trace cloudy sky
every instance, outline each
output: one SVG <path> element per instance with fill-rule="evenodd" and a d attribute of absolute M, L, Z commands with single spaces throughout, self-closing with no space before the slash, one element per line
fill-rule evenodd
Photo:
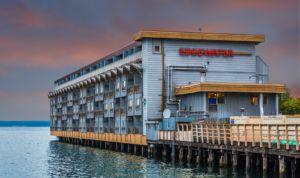
<path fill-rule="evenodd" d="M 91 0 L 87 1 L 71 0 L 18 1 L 12 0 L 0 0 L 0 120 L 47 120 L 49 116 L 49 105 L 47 94 L 53 87 L 53 81 L 61 76 L 95 60 L 132 41 L 132 35 L 142 29 L 159 29 L 189 31 L 196 31 L 200 26 L 203 32 L 216 32 L 265 34 L 266 42 L 259 45 L 258 54 L 270 65 L 270 81 L 276 83 L 287 83 L 293 96 L 300 97 L 299 29 L 299 0 L 250 0 L 246 1 L 234 0 L 211 0 L 207 1 L 189 0 L 184 1 L 162 0 L 143 1 L 139 0 Z"/>

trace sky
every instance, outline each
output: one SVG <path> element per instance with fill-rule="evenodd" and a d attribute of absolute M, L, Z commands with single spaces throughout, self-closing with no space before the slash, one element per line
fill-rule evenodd
<path fill-rule="evenodd" d="M 49 120 L 49 103 L 47 95 L 54 87 L 53 82 L 61 76 L 92 62 L 109 53 L 127 44 L 133 40 L 133 34 L 143 29 L 157 29 L 181 31 L 197 31 L 199 27 L 204 32 L 229 33 L 258 34 L 264 34 L 267 41 L 257 46 L 257 54 L 264 59 L 269 66 L 271 83 L 287 83 L 293 97 L 300 97 L 300 60 L 299 43 L 300 39 L 299 32 L 299 0 L 293 0 L 202 0 L 188 0 L 184 1 L 174 0 L 153 0 L 149 1 L 133 0 L 91 0 L 87 1 L 71 0 L 35 0 L 20 1 L 10 0 L 0 0 L 0 120 Z"/>

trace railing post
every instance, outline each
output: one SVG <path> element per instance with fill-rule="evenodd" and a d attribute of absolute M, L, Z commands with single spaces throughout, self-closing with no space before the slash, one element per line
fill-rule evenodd
<path fill-rule="evenodd" d="M 217 129 L 218 139 L 218 143 L 220 146 L 221 142 L 220 135 L 220 131 L 219 124 L 217 124 Z"/>
<path fill-rule="evenodd" d="M 262 136 L 263 138 L 262 133 L 262 127 L 260 123 L 259 127 L 259 131 L 260 135 L 259 133 L 260 139 L 260 147 L 263 147 L 262 140 Z"/>
<path fill-rule="evenodd" d="M 201 124 L 201 142 L 204 143 L 204 133 L 203 124 Z"/>
<path fill-rule="evenodd" d="M 212 137 L 212 144 L 215 144 L 215 136 L 214 131 L 215 133 L 214 124 L 211 125 L 212 127 L 211 131 L 212 135 L 211 133 Z"/>
<path fill-rule="evenodd" d="M 277 149 L 280 149 L 280 145 L 279 132 L 279 127 L 280 126 L 276 125 L 276 135 L 277 145 Z"/>
<path fill-rule="evenodd" d="M 208 128 L 208 124 L 206 122 L 206 143 L 209 143 L 209 135 Z"/>
<path fill-rule="evenodd" d="M 254 125 L 252 123 L 251 127 L 252 137 L 252 147 L 255 147 L 255 143 L 254 132 Z"/>
<path fill-rule="evenodd" d="M 196 135 L 196 139 L 197 141 L 195 142 L 199 142 L 199 137 L 198 128 L 198 124 L 195 125 L 196 129 L 196 133 L 195 131 Z"/>
<path fill-rule="evenodd" d="M 233 142 L 232 129 L 233 126 L 231 125 L 229 125 L 230 129 L 230 138 L 231 146 L 233 146 Z"/>
<path fill-rule="evenodd" d="M 227 132 L 226 134 L 226 127 L 224 123 L 223 126 L 223 137 L 224 145 L 228 144 L 227 143 L 227 134 L 226 136 Z"/>
<path fill-rule="evenodd" d="M 247 147 L 248 146 L 247 137 L 247 127 L 245 123 L 244 128 L 244 138 L 245 146 Z"/>
<path fill-rule="evenodd" d="M 237 125 L 237 136 L 238 142 L 238 146 L 240 146 L 240 134 L 239 125 Z"/>
<path fill-rule="evenodd" d="M 270 130 L 271 126 L 269 125 L 267 125 L 268 137 L 268 148 L 271 148 L 271 135 Z"/>
<path fill-rule="evenodd" d="M 295 125 L 295 134 L 296 146 L 296 150 L 299 151 L 299 142 L 298 129 L 298 125 Z"/>
<path fill-rule="evenodd" d="M 289 150 L 289 138 L 288 131 L 288 127 L 289 126 L 285 125 L 285 130 L 286 144 L 286 149 Z"/>

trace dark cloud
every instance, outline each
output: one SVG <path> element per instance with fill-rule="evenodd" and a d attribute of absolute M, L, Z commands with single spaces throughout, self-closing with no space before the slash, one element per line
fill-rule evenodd
<path fill-rule="evenodd" d="M 261 34 L 266 34 L 266 42 L 258 46 L 257 52 L 270 66 L 271 82 L 282 83 L 287 83 L 291 90 L 293 95 L 300 97 L 299 26 L 299 0 L 268 0 L 264 1 L 258 0 L 247 1 L 229 0 L 221 1 L 217 0 L 205 1 L 189 0 L 185 1 L 157 0 L 148 1 L 132 0 L 125 1 L 107 0 L 92 0 L 88 1 L 70 0 L 62 1 L 58 0 L 44 1 L 33 0 L 29 1 L 20 1 L 8 0 L 0 2 L 0 95 L 0 107 L 12 110 L 18 110 L 25 115 L 27 111 L 28 118 L 48 118 L 48 105 L 46 93 L 51 89 L 53 80 L 60 76 L 95 60 L 131 41 L 133 34 L 142 29 L 159 29 L 189 31 L 196 31 L 200 27 L 206 32 L 219 32 Z M 20 114 L 10 113 L 0 110 L 0 119 L 22 119 Z M 32 110 L 31 104 L 37 108 L 36 112 L 28 112 Z M 24 101 L 15 99 L 18 96 L 23 97 Z M 26 100 L 33 103 L 25 104 Z M 38 106 L 32 102 L 37 101 Z"/>

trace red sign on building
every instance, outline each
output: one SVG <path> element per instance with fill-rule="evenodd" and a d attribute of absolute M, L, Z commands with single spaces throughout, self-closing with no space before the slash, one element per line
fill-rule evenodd
<path fill-rule="evenodd" d="M 179 54 L 182 56 L 197 56 L 201 57 L 202 56 L 217 57 L 221 56 L 226 57 L 233 57 L 233 50 L 229 49 L 212 49 L 194 48 L 180 48 L 179 50 Z"/>

